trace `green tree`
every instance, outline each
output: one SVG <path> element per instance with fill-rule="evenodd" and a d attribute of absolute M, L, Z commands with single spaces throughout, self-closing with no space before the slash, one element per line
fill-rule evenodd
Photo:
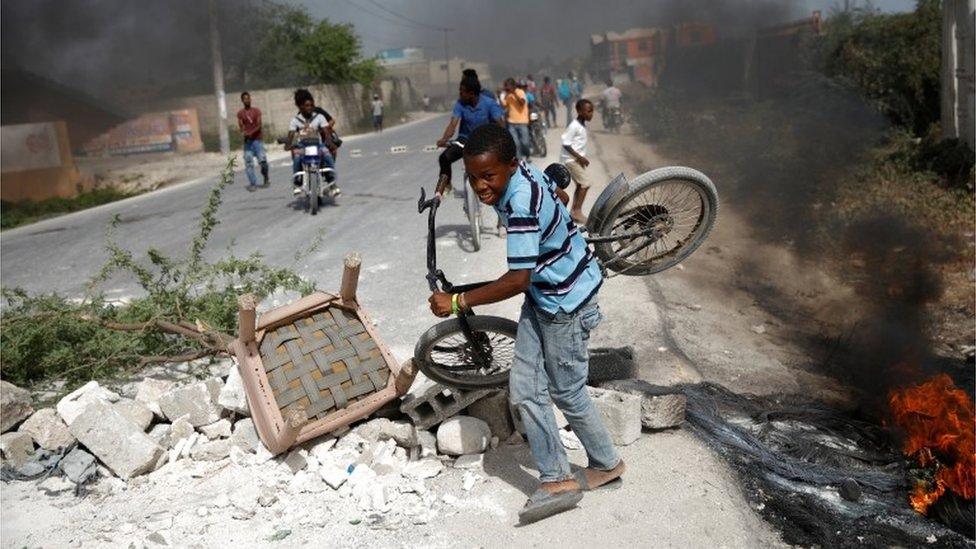
<path fill-rule="evenodd" d="M 360 39 L 351 24 L 333 24 L 327 19 L 323 19 L 314 25 L 310 32 L 303 36 L 299 57 L 306 73 L 313 77 L 316 81 L 327 84 L 357 82 L 367 85 L 379 76 L 380 68 L 375 59 L 362 59 Z"/>

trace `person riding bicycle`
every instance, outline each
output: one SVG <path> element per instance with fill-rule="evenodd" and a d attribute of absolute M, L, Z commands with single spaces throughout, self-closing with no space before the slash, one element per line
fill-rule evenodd
<path fill-rule="evenodd" d="M 449 142 L 457 130 L 457 140 L 463 142 L 475 129 L 490 122 L 494 122 L 503 128 L 505 123 L 505 113 L 497 102 L 489 95 L 483 92 L 476 73 L 472 70 L 466 73 L 460 82 L 458 99 L 455 104 L 451 119 L 442 136 L 437 142 L 437 146 L 446 148 L 439 156 L 440 171 L 435 193 L 440 197 L 451 189 L 452 164 L 462 157 L 463 148 L 457 144 Z"/>
<path fill-rule="evenodd" d="M 284 146 L 285 150 L 292 152 L 294 195 L 300 195 L 303 175 L 301 148 L 306 145 L 317 145 L 322 156 L 324 165 L 334 170 L 335 166 L 334 158 L 337 148 L 334 138 L 334 132 L 333 128 L 335 120 L 322 109 L 315 106 L 313 97 L 307 89 L 297 89 L 294 95 L 294 100 L 299 111 L 289 124 L 289 132 L 286 138 Z M 342 193 L 339 187 L 335 186 L 333 191 L 334 197 Z"/>
<path fill-rule="evenodd" d="M 459 294 L 436 291 L 429 297 L 430 310 L 438 317 L 464 314 L 472 307 L 500 302 L 524 294 L 509 378 L 510 397 L 524 423 L 526 436 L 540 476 L 540 486 L 519 513 L 521 523 L 533 522 L 571 508 L 582 499 L 582 491 L 595 488 L 619 478 L 626 469 L 586 388 L 588 373 L 587 339 L 603 318 L 596 297 L 604 279 L 597 261 L 565 208 L 569 197 L 535 166 L 517 159 L 514 139 L 501 127 L 485 124 L 473 132 L 465 146 L 464 159 L 471 186 L 482 203 L 492 205 L 507 227 L 507 272 L 493 282 Z M 587 453 L 588 467 L 574 475 L 566 456 L 552 409 L 553 402 L 562 411 Z"/>

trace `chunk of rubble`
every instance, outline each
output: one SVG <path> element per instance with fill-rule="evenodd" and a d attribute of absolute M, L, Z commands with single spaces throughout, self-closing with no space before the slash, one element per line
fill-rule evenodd
<path fill-rule="evenodd" d="M 406 455 L 402 448 L 397 447 L 396 443 L 391 438 L 385 441 L 376 442 L 372 452 L 372 458 L 370 462 L 370 467 L 379 475 L 400 475 L 407 462 Z"/>
<path fill-rule="evenodd" d="M 175 385 L 173 381 L 150 378 L 146 378 L 138 383 L 136 390 L 135 400 L 144 404 L 152 411 L 154 415 L 161 419 L 165 418 L 159 404 L 159 400 L 161 396 L 172 389 Z"/>
<path fill-rule="evenodd" d="M 194 445 L 190 451 L 190 457 L 195 460 L 204 461 L 217 461 L 228 457 L 230 452 L 231 442 L 229 439 L 220 439 L 199 443 Z"/>
<path fill-rule="evenodd" d="M 636 395 L 612 390 L 592 387 L 587 387 L 590 397 L 600 414 L 614 444 L 619 445 L 628 445 L 634 442 L 641 436 L 641 397 Z"/>
<path fill-rule="evenodd" d="M 222 410 L 217 401 L 223 382 L 218 378 L 210 378 L 208 380 L 169 390 L 160 397 L 159 402 L 160 407 L 166 418 L 172 421 L 185 415 L 189 415 L 188 420 L 195 428 L 212 423 L 220 419 Z"/>
<path fill-rule="evenodd" d="M 214 423 L 200 427 L 199 431 L 205 435 L 208 439 L 213 440 L 220 438 L 229 438 L 232 434 L 232 424 L 227 418 L 221 419 Z"/>
<path fill-rule="evenodd" d="M 420 445 L 421 450 L 419 458 L 424 458 L 438 455 L 437 454 L 437 443 L 436 436 L 431 432 L 424 430 L 418 430 L 417 432 L 419 445 Z"/>
<path fill-rule="evenodd" d="M 193 425 L 189 422 L 189 416 L 187 415 L 176 419 L 170 426 L 169 443 L 167 447 L 172 447 L 180 440 L 188 438 L 195 433 Z"/>
<path fill-rule="evenodd" d="M 407 463 L 404 468 L 403 475 L 408 478 L 419 479 L 429 479 L 437 476 L 443 471 L 444 467 L 443 463 L 438 459 L 423 459 Z"/>
<path fill-rule="evenodd" d="M 236 422 L 233 427 L 233 432 L 230 439 L 233 445 L 238 447 L 248 452 L 255 452 L 259 447 L 263 448 L 263 444 L 261 443 L 252 419 L 246 418 Z"/>
<path fill-rule="evenodd" d="M 384 418 L 376 418 L 361 424 L 352 429 L 351 433 L 358 435 L 368 442 L 373 442 L 391 439 L 398 445 L 405 448 L 410 448 L 418 446 L 417 430 L 412 423 L 405 421 L 394 421 Z"/>
<path fill-rule="evenodd" d="M 34 412 L 31 399 L 30 394 L 27 390 L 20 388 L 4 380 L 0 380 L 0 433 L 5 433 L 15 427 L 19 423 L 30 416 Z"/>
<path fill-rule="evenodd" d="M 479 469 L 483 470 L 484 466 L 484 454 L 466 454 L 458 457 L 452 466 L 457 469 Z"/>
<path fill-rule="evenodd" d="M 69 432 L 68 428 L 54 408 L 44 408 L 36 412 L 21 424 L 18 431 L 28 433 L 37 445 L 47 450 L 58 451 L 71 445 L 75 440 L 74 436 Z"/>
<path fill-rule="evenodd" d="M 643 427 L 649 429 L 665 429 L 679 426 L 685 418 L 687 399 L 685 395 L 677 389 L 654 385 L 639 379 L 613 381 L 601 384 L 601 387 L 637 395 L 641 397 L 641 422 Z"/>
<path fill-rule="evenodd" d="M 440 453 L 455 456 L 481 453 L 485 451 L 492 436 L 490 429 L 484 421 L 468 416 L 455 416 L 441 423 L 437 430 L 437 446 Z"/>
<path fill-rule="evenodd" d="M 16 467 L 23 465 L 34 455 L 34 444 L 30 435 L 24 432 L 17 431 L 4 433 L 0 437 L 0 455 Z"/>
<path fill-rule="evenodd" d="M 56 410 L 66 424 L 70 427 L 77 417 L 82 413 L 89 403 L 97 402 L 102 403 L 113 403 L 118 401 L 121 397 L 117 394 L 99 385 L 97 381 L 91 381 L 65 396 L 60 400 L 56 406 Z"/>
<path fill-rule="evenodd" d="M 129 421 L 111 405 L 97 400 L 88 404 L 69 426 L 71 434 L 119 477 L 126 479 L 151 470 L 164 450 L 135 424 Z"/>
<path fill-rule="evenodd" d="M 59 466 L 66 477 L 72 482 L 79 484 L 83 484 L 95 477 L 97 470 L 97 464 L 94 456 L 80 448 L 75 448 L 70 452 L 60 461 Z"/>
<path fill-rule="evenodd" d="M 231 363 L 227 379 L 218 396 L 218 404 L 225 409 L 241 416 L 250 416 L 250 411 L 247 403 L 244 385 L 236 364 Z"/>
<path fill-rule="evenodd" d="M 308 463 L 307 459 L 308 453 L 305 449 L 295 449 L 288 453 L 282 463 L 286 466 L 291 473 L 295 474 L 305 469 Z"/>
<path fill-rule="evenodd" d="M 113 404 L 113 407 L 125 417 L 138 426 L 144 431 L 149 427 L 153 420 L 154 414 L 146 404 L 130 399 L 123 398 Z"/>
<path fill-rule="evenodd" d="M 329 462 L 327 463 L 320 463 L 319 474 L 323 481 L 332 489 L 337 490 L 346 482 L 349 477 L 348 469 L 340 464 L 335 462 Z"/>
<path fill-rule="evenodd" d="M 172 427 L 171 424 L 161 423 L 152 427 L 148 433 L 149 436 L 164 448 L 170 448 L 170 435 Z"/>

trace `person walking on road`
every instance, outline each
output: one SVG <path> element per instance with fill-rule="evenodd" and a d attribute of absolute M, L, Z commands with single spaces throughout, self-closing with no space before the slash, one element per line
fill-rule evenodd
<path fill-rule="evenodd" d="M 429 96 L 425 93 L 422 98 L 423 111 L 428 113 L 430 106 L 430 100 Z"/>
<path fill-rule="evenodd" d="M 555 87 L 551 81 L 550 77 L 544 76 L 543 84 L 540 90 L 540 105 L 544 114 L 545 122 L 547 127 L 554 127 L 556 123 L 556 91 Z"/>
<path fill-rule="evenodd" d="M 516 86 L 514 78 L 508 78 L 504 84 L 505 96 L 503 100 L 503 105 L 507 112 L 508 128 L 516 144 L 517 154 L 520 159 L 528 158 L 530 151 L 529 116 L 529 103 L 525 92 Z"/>
<path fill-rule="evenodd" d="M 384 104 L 378 94 L 373 94 L 372 108 L 374 131 L 378 132 L 382 132 L 383 128 L 383 114 Z"/>
<path fill-rule="evenodd" d="M 238 124 L 243 140 L 243 149 L 245 173 L 249 183 L 247 188 L 250 192 L 257 188 L 257 180 L 253 165 L 255 159 L 259 163 L 264 187 L 269 187 L 269 169 L 261 132 L 262 128 L 262 114 L 258 108 L 252 107 L 250 94 L 245 91 L 240 95 L 243 106 L 237 113 Z"/>
<path fill-rule="evenodd" d="M 562 147 L 560 160 L 569 171 L 575 186 L 570 214 L 574 222 L 580 225 L 584 225 L 587 217 L 582 213 L 582 208 L 590 183 L 585 171 L 590 163 L 586 156 L 586 152 L 588 136 L 586 127 L 586 123 L 593 119 L 593 103 L 586 99 L 580 99 L 575 106 L 577 116 L 562 135 L 561 140 Z"/>
<path fill-rule="evenodd" d="M 511 403 L 517 408 L 525 426 L 525 432 L 539 475 L 540 485 L 519 512 L 520 524 L 528 524 L 571 509 L 583 498 L 583 491 L 596 489 L 620 478 L 626 468 L 612 441 L 603 420 L 586 390 L 589 362 L 587 347 L 590 335 L 603 318 L 596 296 L 603 280 L 599 265 L 578 230 L 568 221 L 567 196 L 536 167 L 516 158 L 516 145 L 510 134 L 490 123 L 475 130 L 469 138 L 464 151 L 464 160 L 471 186 L 481 202 L 493 206 L 507 228 L 507 272 L 492 283 L 457 295 L 436 291 L 428 298 L 432 313 L 439 317 L 464 314 L 472 307 L 499 302 L 525 294 L 517 331 L 509 383 Z M 588 460 L 588 468 L 572 473 L 553 413 L 553 403 L 560 409 L 584 447 Z"/>
<path fill-rule="evenodd" d="M 573 106 L 574 104 L 572 86 L 572 73 L 569 73 L 568 78 L 559 80 L 557 88 L 557 91 L 559 99 L 564 105 L 567 119 L 566 125 L 568 126 L 573 120 Z"/>

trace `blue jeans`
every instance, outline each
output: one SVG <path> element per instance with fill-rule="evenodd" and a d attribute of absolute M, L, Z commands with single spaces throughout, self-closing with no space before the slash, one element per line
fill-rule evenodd
<path fill-rule="evenodd" d="M 257 185 L 257 180 L 252 161 L 256 158 L 260 166 L 262 175 L 267 177 L 268 171 L 268 165 L 265 151 L 262 140 L 258 139 L 252 140 L 245 140 L 243 147 L 245 173 L 251 186 Z"/>
<path fill-rule="evenodd" d="M 302 160 L 302 156 L 303 147 L 294 147 L 292 150 L 293 172 L 293 181 L 295 185 L 301 185 L 301 180 L 294 175 L 303 172 Z M 330 152 L 324 145 L 320 144 L 319 147 L 319 152 L 323 159 L 324 166 L 334 169 L 335 167 L 334 159 Z"/>
<path fill-rule="evenodd" d="M 508 128 L 511 135 L 516 145 L 516 150 L 518 158 L 526 158 L 530 155 L 531 145 L 529 129 L 528 124 L 517 124 L 509 123 Z"/>
<path fill-rule="evenodd" d="M 592 402 L 586 389 L 588 373 L 588 342 L 590 333 L 603 318 L 595 298 L 576 312 L 550 314 L 535 307 L 527 300 L 523 305 L 518 325 L 513 366 L 510 375 L 510 393 L 513 404 L 517 406 L 524 425 L 528 442 L 543 483 L 569 479 L 572 474 L 559 434 L 552 407 L 553 402 L 561 410 L 586 451 L 590 467 L 608 471 L 618 464 L 620 459 L 600 414 Z"/>

